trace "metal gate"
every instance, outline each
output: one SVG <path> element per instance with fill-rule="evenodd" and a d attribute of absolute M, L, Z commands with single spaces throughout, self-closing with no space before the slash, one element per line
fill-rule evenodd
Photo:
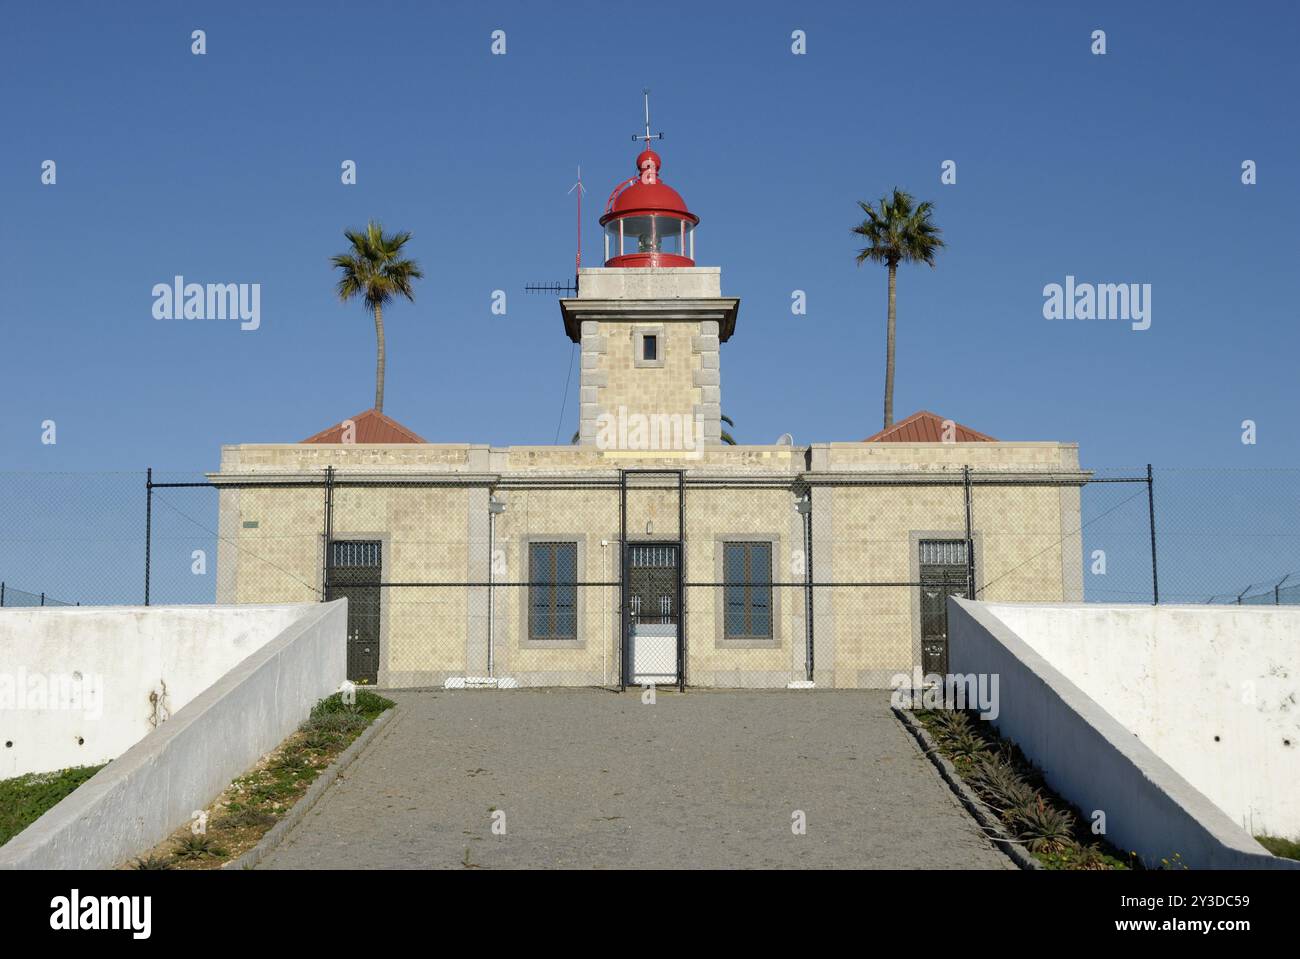
<path fill-rule="evenodd" d="M 620 685 L 685 685 L 686 631 L 682 567 L 685 532 L 684 472 L 679 470 L 620 470 L 620 537 L 622 560 L 620 618 L 622 623 Z M 665 522 L 677 524 L 675 531 L 664 528 Z M 661 527 L 656 531 L 652 519 L 658 518 Z"/>
<path fill-rule="evenodd" d="M 382 565 L 382 547 L 380 541 L 332 541 L 329 553 L 330 562 L 326 572 L 326 598 L 330 600 L 345 597 L 348 601 L 347 624 L 347 678 L 355 682 L 377 684 L 380 658 L 380 629 Z"/>
<path fill-rule="evenodd" d="M 968 542 L 960 540 L 925 540 L 920 543 L 920 584 L 921 669 L 924 675 L 936 674 L 946 677 L 948 669 L 948 596 L 963 598 L 967 596 L 971 568 L 968 562 Z"/>
<path fill-rule="evenodd" d="M 679 543 L 660 543 L 630 546 L 626 592 L 628 597 L 627 614 L 627 631 L 629 642 L 630 681 L 636 685 L 680 684 L 682 586 Z"/>

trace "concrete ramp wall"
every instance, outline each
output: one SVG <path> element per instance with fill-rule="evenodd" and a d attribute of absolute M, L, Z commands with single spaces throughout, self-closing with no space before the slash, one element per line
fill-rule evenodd
<path fill-rule="evenodd" d="M 0 778 L 102 763 L 118 757 L 234 667 L 303 615 L 304 605 L 253 606 L 187 606 L 28 608 L 0 610 Z"/>
<path fill-rule="evenodd" d="M 234 779 L 297 728 L 315 702 L 337 690 L 346 677 L 346 601 L 259 609 L 279 630 L 214 682 L 0 850 L 0 868 L 110 868 L 136 856 L 188 821 L 193 811 L 204 807 Z M 159 609 L 159 623 L 171 622 L 169 610 Z M 238 609 L 257 615 L 259 607 Z"/>
<path fill-rule="evenodd" d="M 1084 691 L 1066 671 L 1081 672 L 1079 665 L 1060 667 L 1050 653 L 1037 649 L 1002 617 L 1016 619 L 1019 629 L 1037 633 L 1035 616 L 1053 625 L 1053 640 L 1039 638 L 1045 649 L 1052 641 L 1090 643 L 1097 669 L 1107 669 L 1104 641 L 1089 631 L 1105 627 L 1098 608 L 1062 604 L 1046 606 L 977 603 L 953 598 L 949 600 L 950 670 L 955 674 L 990 674 L 998 676 L 997 716 L 992 721 L 1003 735 L 1013 740 L 1042 771 L 1049 785 L 1091 818 L 1096 810 L 1105 813 L 1106 838 L 1123 851 L 1136 851 L 1148 865 L 1178 855 L 1187 867 L 1300 869 L 1300 862 L 1273 857 L 1245 830 L 1125 724 Z M 1212 699 L 1216 685 L 1238 677 L 1211 673 L 1187 679 L 1179 695 Z M 1190 632 L 1163 632 L 1172 654 L 1188 656 L 1196 637 Z M 1129 695 L 1157 696 L 1158 686 L 1153 683 L 1114 683 Z M 1133 666 L 1122 658 L 1108 664 L 1117 673 Z M 1065 627 L 1061 611 L 1073 611 L 1076 628 Z M 1131 607 L 1159 617 L 1160 609 Z"/>

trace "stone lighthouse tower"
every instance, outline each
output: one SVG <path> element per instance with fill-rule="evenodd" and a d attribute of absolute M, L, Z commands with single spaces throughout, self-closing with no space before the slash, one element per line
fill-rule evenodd
<path fill-rule="evenodd" d="M 690 211 L 679 193 L 662 181 L 662 157 L 647 147 L 636 158 L 636 175 L 614 187 L 601 219 L 604 243 L 604 266 L 578 270 L 577 297 L 560 300 L 566 333 L 581 349 L 579 442 L 596 446 L 607 433 L 601 426 L 630 417 L 667 417 L 689 420 L 700 434 L 695 444 L 719 445 L 721 426 L 720 346 L 734 331 L 740 300 L 721 295 L 720 268 L 695 265 L 695 230 L 701 219 Z"/>

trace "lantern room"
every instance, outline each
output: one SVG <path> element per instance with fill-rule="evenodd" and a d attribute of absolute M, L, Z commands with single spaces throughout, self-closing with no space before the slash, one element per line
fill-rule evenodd
<path fill-rule="evenodd" d="M 605 212 L 599 221 L 605 232 L 605 267 L 694 267 L 694 230 L 700 220 L 687 207 L 679 193 L 661 181 L 662 160 L 654 150 L 646 149 L 637 156 L 637 175 L 619 184 L 610 195 Z"/>

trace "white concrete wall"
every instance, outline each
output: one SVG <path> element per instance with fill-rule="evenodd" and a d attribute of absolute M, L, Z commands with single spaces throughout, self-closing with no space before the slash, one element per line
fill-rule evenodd
<path fill-rule="evenodd" d="M 179 606 L 175 607 L 89 607 L 0 609 L 0 778 L 106 762 L 121 755 L 155 728 L 155 721 L 175 713 L 246 657 L 271 640 L 302 615 L 302 606 L 260 606 L 226 607 Z M 56 693 L 41 706 L 40 689 Z M 80 689 L 81 699 L 71 703 L 68 693 Z M 61 684 L 66 691 L 61 701 L 56 694 Z"/>
<path fill-rule="evenodd" d="M 993 604 L 991 611 L 1248 832 L 1300 838 L 1300 609 L 1239 606 L 1048 606 Z"/>
<path fill-rule="evenodd" d="M 346 600 L 289 607 L 290 619 L 280 633 L 261 645 L 156 729 L 0 849 L 0 869 L 110 868 L 144 852 L 189 820 L 193 810 L 204 808 L 238 776 L 295 730 L 317 701 L 338 689 L 346 674 Z M 284 610 L 271 608 L 262 612 L 271 619 Z"/>
<path fill-rule="evenodd" d="M 1240 679 L 1230 671 L 1253 659 L 1247 651 L 1230 666 L 1201 659 L 1202 672 L 1182 671 L 1183 686 L 1153 681 L 1151 664 L 1179 653 L 1195 660 L 1194 648 L 1212 632 L 1198 614 L 1215 612 L 1212 608 L 1093 607 L 1067 604 L 1040 607 L 949 600 L 950 669 L 955 673 L 986 673 L 998 676 L 998 714 L 993 723 L 1041 768 L 1048 783 L 1090 817 L 1100 809 L 1106 816 L 1106 837 L 1120 849 L 1136 851 L 1148 864 L 1178 854 L 1189 867 L 1300 868 L 1300 863 L 1273 857 L 1189 779 L 1205 775 L 1206 763 L 1183 761 L 1189 770 L 1178 769 L 1076 681 L 1071 668 L 1090 677 L 1084 681 L 1112 703 L 1146 696 L 1156 701 L 1151 714 L 1160 722 L 1162 703 L 1183 725 L 1182 735 L 1193 740 L 1214 725 L 1191 718 L 1193 710 L 1173 702 L 1182 696 L 1201 705 L 1208 716 L 1232 708 L 1224 702 L 1223 685 Z M 1142 647 L 1142 619 L 1149 618 L 1151 659 L 1143 671 L 1141 653 L 1118 651 L 1121 643 Z M 1247 628 L 1235 641 L 1244 646 L 1271 642 Z M 1236 728 L 1267 737 L 1270 724 L 1242 722 Z M 1049 657 L 1068 647 L 1077 651 L 1077 661 L 1058 664 Z M 1130 704 L 1117 707 L 1130 718 L 1143 712 Z M 1263 739 L 1250 747 L 1259 756 L 1268 750 Z M 1136 668 L 1119 694 L 1120 674 Z M 1166 655 L 1153 652 L 1169 643 Z M 1034 645 L 1057 650 L 1050 655 Z"/>

